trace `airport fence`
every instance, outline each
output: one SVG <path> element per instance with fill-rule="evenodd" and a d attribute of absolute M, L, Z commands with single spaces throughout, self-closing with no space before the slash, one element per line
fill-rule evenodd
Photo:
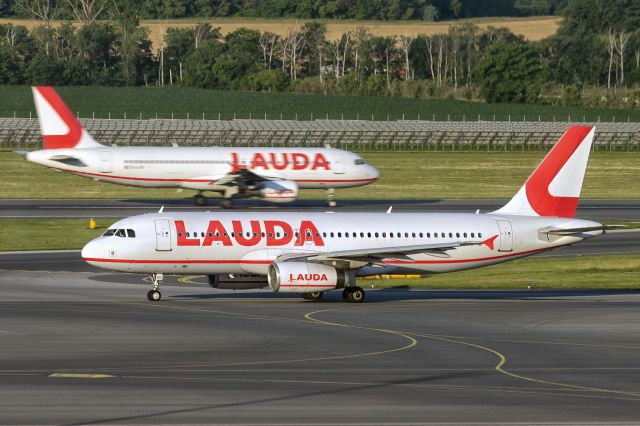
<path fill-rule="evenodd" d="M 393 151 L 466 150 L 471 151 L 546 150 L 555 143 L 569 126 L 591 124 L 597 127 L 594 150 L 627 151 L 640 151 L 640 123 L 624 123 L 510 122 L 476 121 L 470 122 L 401 120 L 397 121 L 333 120 L 298 121 L 290 120 L 169 120 L 81 119 L 82 124 L 98 141 L 106 145 L 133 146 L 183 146 L 314 147 L 330 146 L 357 151 Z M 37 118 L 0 118 L 0 150 L 33 150 L 41 148 L 42 144 Z"/>

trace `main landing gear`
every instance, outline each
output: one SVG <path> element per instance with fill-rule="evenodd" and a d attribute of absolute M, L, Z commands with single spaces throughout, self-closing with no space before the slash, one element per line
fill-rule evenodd
<path fill-rule="evenodd" d="M 310 301 L 320 301 L 322 298 L 324 293 L 322 292 L 312 292 L 310 293 L 303 293 L 302 295 L 303 299 Z"/>
<path fill-rule="evenodd" d="M 234 207 L 235 203 L 233 199 L 231 198 L 223 198 L 220 203 L 221 207 L 225 209 L 231 209 Z"/>
<path fill-rule="evenodd" d="M 344 288 L 343 293 L 343 299 L 345 302 L 356 303 L 363 303 L 365 299 L 365 290 L 360 287 L 354 286 L 352 287 L 348 287 Z"/>
<path fill-rule="evenodd" d="M 160 285 L 163 279 L 163 274 L 155 274 L 155 273 L 151 275 L 152 285 L 152 289 L 148 291 L 147 296 L 148 301 L 156 302 L 161 299 L 161 294 L 159 290 Z"/>
<path fill-rule="evenodd" d="M 205 206 L 207 203 L 207 198 L 200 192 L 193 196 L 193 203 L 198 206 Z"/>
<path fill-rule="evenodd" d="M 335 200 L 335 189 L 333 188 L 329 188 L 326 190 L 327 198 L 327 205 L 330 207 L 336 207 L 337 205 L 336 201 Z"/>

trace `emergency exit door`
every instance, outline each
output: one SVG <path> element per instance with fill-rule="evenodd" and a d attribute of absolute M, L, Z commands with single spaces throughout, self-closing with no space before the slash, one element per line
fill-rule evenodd
<path fill-rule="evenodd" d="M 500 232 L 499 245 L 499 251 L 504 252 L 511 252 L 513 249 L 513 233 L 511 223 L 511 221 L 505 220 L 497 220 Z"/>
<path fill-rule="evenodd" d="M 171 251 L 171 237 L 169 219 L 155 219 L 156 239 L 156 251 Z"/>

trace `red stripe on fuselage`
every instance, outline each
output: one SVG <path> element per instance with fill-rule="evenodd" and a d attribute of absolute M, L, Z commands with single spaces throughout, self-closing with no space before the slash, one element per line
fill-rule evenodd
<path fill-rule="evenodd" d="M 180 179 L 158 178 L 152 178 L 134 177 L 114 175 L 68 170 L 63 170 L 68 172 L 77 174 L 114 179 L 121 179 L 139 181 L 173 182 L 182 182 L 205 183 L 210 182 L 214 183 L 216 182 L 206 179 Z M 369 182 L 373 182 L 377 180 L 377 179 L 363 179 L 341 180 L 325 180 L 321 179 L 317 180 L 301 179 L 295 179 L 296 182 L 319 183 L 348 183 Z"/>
<path fill-rule="evenodd" d="M 239 264 L 268 265 L 274 262 L 270 260 L 184 260 L 161 260 L 139 259 L 119 259 L 97 258 L 83 258 L 86 262 L 109 263 L 155 264 Z M 553 249 L 558 247 L 545 248 L 532 250 L 495 256 L 467 259 L 448 259 L 408 261 L 392 260 L 382 261 L 386 264 L 397 265 L 432 264 L 450 264 L 479 262 L 502 259 L 536 253 Z"/>

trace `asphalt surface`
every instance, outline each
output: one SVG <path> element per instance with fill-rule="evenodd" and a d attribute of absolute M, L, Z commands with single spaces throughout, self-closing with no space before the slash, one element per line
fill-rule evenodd
<path fill-rule="evenodd" d="M 339 292 L 330 292 L 322 303 L 306 302 L 295 296 L 279 296 L 267 291 L 233 292 L 187 284 L 165 285 L 160 304 L 145 301 L 146 285 L 139 280 L 130 282 L 106 272 L 2 272 L 0 281 L 0 424 L 200 423 L 249 424 L 415 424 L 447 422 L 492 424 L 510 422 L 587 424 L 591 423 L 640 422 L 640 293 L 627 292 L 483 291 L 368 291 L 368 303 L 357 305 L 342 303 Z"/>
<path fill-rule="evenodd" d="M 217 199 L 209 199 L 210 205 L 203 207 L 194 206 L 190 198 L 176 199 L 102 200 L 0 200 L 0 219 L 33 218 L 118 218 L 157 211 L 161 206 L 165 206 L 165 211 L 180 210 L 189 210 L 214 211 L 220 209 Z M 474 212 L 478 209 L 482 212 L 494 211 L 504 205 L 508 200 L 338 200 L 339 206 L 330 210 L 343 211 L 385 211 L 391 206 L 397 211 L 440 212 Z M 585 218 L 617 220 L 640 220 L 640 200 L 582 200 L 578 210 L 578 217 Z M 268 210 L 319 210 L 324 211 L 329 209 L 323 200 L 299 200 L 291 204 L 275 204 L 257 200 L 238 200 L 236 211 L 247 210 L 253 211 Z"/>

